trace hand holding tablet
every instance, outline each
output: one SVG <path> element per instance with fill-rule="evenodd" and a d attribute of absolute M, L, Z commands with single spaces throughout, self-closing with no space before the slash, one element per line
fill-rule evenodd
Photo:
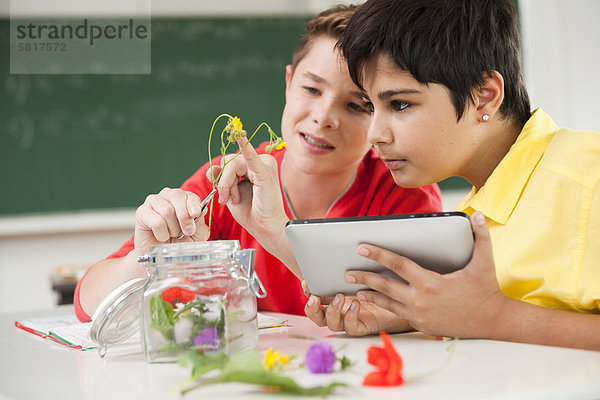
<path fill-rule="evenodd" d="M 310 292 L 318 296 L 333 296 L 338 293 L 354 295 L 357 291 L 367 289 L 364 285 L 349 284 L 344 281 L 344 273 L 349 270 L 363 270 L 379 272 L 383 275 L 400 279 L 397 275 L 381 265 L 358 255 L 357 248 L 360 243 L 373 244 L 409 258 L 423 267 L 442 274 L 453 272 L 464 267 L 469 261 L 473 252 L 474 240 L 469 218 L 466 214 L 457 212 L 444 212 L 440 213 L 412 214 L 325 219 L 292 220 L 288 222 L 285 231 L 292 249 Z"/>

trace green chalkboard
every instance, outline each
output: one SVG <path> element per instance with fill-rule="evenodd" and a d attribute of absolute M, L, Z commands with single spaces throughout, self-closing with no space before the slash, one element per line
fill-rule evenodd
<path fill-rule="evenodd" d="M 0 214 L 8 214 L 106 208 L 135 207 L 142 203 L 147 194 L 156 192 L 166 186 L 177 187 L 208 159 L 207 146 L 209 128 L 215 117 L 224 112 L 240 116 L 248 129 L 265 121 L 278 131 L 284 100 L 284 66 L 291 61 L 291 53 L 301 37 L 308 16 L 287 17 L 152 19 L 152 73 L 148 75 L 10 75 L 9 70 L 9 20 L 0 20 L 0 52 L 5 55 L 0 61 L 3 84 L 0 89 Z M 213 154 L 217 153 L 219 144 L 214 144 Z M 464 184 L 450 182 L 450 187 Z"/>
<path fill-rule="evenodd" d="M 208 159 L 206 147 L 210 126 L 217 115 L 224 112 L 240 116 L 249 129 L 265 121 L 278 131 L 284 100 L 284 66 L 291 61 L 291 54 L 301 35 L 308 17 L 160 19 L 152 20 L 152 73 L 148 75 L 9 75 L 9 20 L 0 20 L 0 52 L 5 55 L 0 61 L 3 84 L 0 88 L 0 155 L 1 175 L 0 214 L 103 208 L 133 207 L 142 203 L 146 195 L 166 186 L 177 186 Z"/>

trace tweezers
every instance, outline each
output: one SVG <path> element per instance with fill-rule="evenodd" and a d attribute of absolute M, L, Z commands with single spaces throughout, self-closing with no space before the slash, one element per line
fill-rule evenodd
<path fill-rule="evenodd" d="M 202 213 L 214 195 L 217 191 L 217 190 L 215 187 L 202 201 L 200 205 L 201 209 L 200 208 L 200 213 Z M 183 232 L 182 233 L 177 239 L 182 239 L 185 235 Z M 199 218 L 195 216 L 194 221 L 195 221 Z"/>

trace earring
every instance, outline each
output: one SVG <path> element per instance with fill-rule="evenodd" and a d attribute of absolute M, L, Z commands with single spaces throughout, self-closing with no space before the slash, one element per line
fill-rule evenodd
<path fill-rule="evenodd" d="M 482 119 L 485 122 L 487 122 L 489 119 L 490 118 L 489 115 L 485 114 L 483 114 Z"/>

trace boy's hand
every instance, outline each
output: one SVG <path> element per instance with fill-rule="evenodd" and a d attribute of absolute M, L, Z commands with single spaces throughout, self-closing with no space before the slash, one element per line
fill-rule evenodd
<path fill-rule="evenodd" d="M 152 245 L 164 243 L 194 241 L 202 241 L 208 239 L 208 230 L 203 217 L 206 213 L 206 208 L 201 214 L 201 200 L 196 194 L 178 189 L 163 188 L 158 194 L 149 195 L 141 206 L 135 212 L 135 235 L 134 240 L 136 252 L 140 254 L 146 253 Z M 182 234 L 186 235 L 182 238 L 178 239 Z"/>
<path fill-rule="evenodd" d="M 407 320 L 412 327 L 429 335 L 468 338 L 489 338 L 494 327 L 494 322 L 508 300 L 501 292 L 497 282 L 490 238 L 483 215 L 477 211 L 470 219 L 475 235 L 475 246 L 472 259 L 464 269 L 445 275 L 441 275 L 423 268 L 409 259 L 375 246 L 362 244 L 357 250 L 360 254 L 385 266 L 407 281 L 408 285 L 395 279 L 387 278 L 375 273 L 363 271 L 354 271 L 346 273 L 346 282 L 364 284 L 376 291 L 362 291 L 357 294 L 358 299 L 370 301 L 392 312 L 399 317 Z"/>
<path fill-rule="evenodd" d="M 342 294 L 339 294 L 332 298 L 323 298 L 310 294 L 304 281 L 301 282 L 306 296 L 310 298 L 305 306 L 305 313 L 317 326 L 326 326 L 333 331 L 344 331 L 351 336 L 361 336 L 377 334 L 381 331 L 392 332 L 403 332 L 411 329 L 407 322 L 390 312 L 372 303 L 365 301 L 360 301 L 353 297 L 347 297 Z M 321 305 L 329 303 L 327 306 L 321 307 Z"/>
<path fill-rule="evenodd" d="M 231 155 L 226 156 L 223 160 L 230 160 L 225 167 L 217 185 L 220 204 L 226 204 L 235 220 L 260 242 L 265 249 L 278 258 L 292 270 L 296 275 L 300 276 L 295 260 L 284 233 L 285 226 L 289 219 L 285 212 L 279 181 L 278 169 L 276 161 L 271 155 L 265 154 L 259 155 L 244 136 L 237 141 L 243 153 L 235 158 Z M 217 176 L 223 167 L 214 166 L 207 171 L 207 177 Z"/>

